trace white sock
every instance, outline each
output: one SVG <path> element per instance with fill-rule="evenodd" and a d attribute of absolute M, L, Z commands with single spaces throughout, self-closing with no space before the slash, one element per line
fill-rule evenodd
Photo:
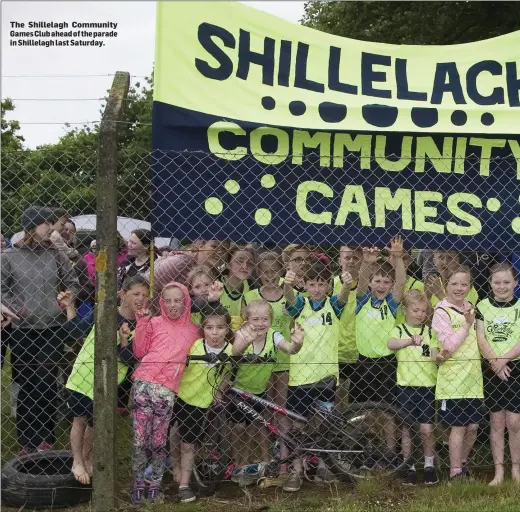
<path fill-rule="evenodd" d="M 425 456 L 424 461 L 425 459 L 424 466 L 425 468 L 429 467 L 433 467 L 435 466 L 434 462 L 435 456 Z"/>
<path fill-rule="evenodd" d="M 409 466 L 409 470 L 414 471 L 416 471 L 415 466 L 414 464 L 413 464 Z"/>

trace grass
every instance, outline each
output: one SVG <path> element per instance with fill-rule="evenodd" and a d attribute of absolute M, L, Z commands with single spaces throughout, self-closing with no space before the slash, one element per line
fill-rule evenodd
<path fill-rule="evenodd" d="M 223 484 L 215 496 L 184 505 L 176 502 L 176 491 L 169 474 L 165 478 L 166 503 L 162 505 L 144 505 L 140 511 L 169 512 L 173 510 L 181 512 L 238 512 L 243 511 L 268 512 L 371 512 L 396 510 L 400 512 L 492 512 L 518 512 L 520 508 L 520 486 L 509 482 L 498 488 L 488 487 L 490 463 L 488 442 L 478 445 L 473 459 L 482 469 L 479 475 L 483 480 L 452 486 L 441 484 L 433 488 L 418 487 L 412 488 L 402 486 L 398 480 L 377 480 L 363 481 L 356 484 L 338 484 L 328 485 L 305 482 L 299 493 L 284 493 L 281 488 L 260 489 L 254 486 L 242 489 L 231 483 Z M 118 418 L 118 477 L 120 489 L 116 502 L 119 510 L 132 510 L 130 503 L 130 488 L 131 426 L 128 418 Z M 8 360 L 3 368 L 1 382 L 2 464 L 13 457 L 18 450 L 15 425 L 10 415 L 9 397 L 10 379 L 10 368 Z M 59 424 L 57 448 L 68 449 L 69 423 L 65 420 Z M 91 512 L 93 507 L 89 504 L 67 509 L 70 512 Z M 446 452 L 440 454 L 441 467 L 446 467 Z M 2 512 L 22 512 L 21 510 L 2 506 Z M 26 512 L 31 509 L 21 509 Z"/>

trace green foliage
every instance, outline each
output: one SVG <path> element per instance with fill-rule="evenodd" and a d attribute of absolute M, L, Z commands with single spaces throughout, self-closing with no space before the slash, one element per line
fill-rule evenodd
<path fill-rule="evenodd" d="M 517 2 L 487 2 L 433 1 L 421 2 L 357 1 L 339 2 L 314 1 L 305 3 L 305 11 L 302 24 L 325 32 L 349 38 L 395 44 L 435 45 L 446 45 L 476 41 L 494 37 L 520 29 L 520 10 Z"/>
<path fill-rule="evenodd" d="M 64 207 L 71 216 L 96 213 L 96 180 L 97 152 L 99 137 L 99 125 L 71 129 L 55 143 L 43 145 L 32 151 L 23 148 L 23 137 L 17 134 L 19 122 L 4 120 L 4 114 L 15 109 L 12 101 L 8 99 L 2 101 L 2 232 L 11 235 L 21 229 L 19 219 L 23 210 L 31 204 Z M 143 88 L 139 82 L 131 88 L 127 97 L 118 136 L 119 158 L 118 181 L 119 205 L 119 215 L 143 219 L 148 217 L 149 187 L 149 154 L 151 142 L 151 124 L 153 93 L 153 76 L 146 79 Z M 105 110 L 103 105 L 100 114 Z"/>

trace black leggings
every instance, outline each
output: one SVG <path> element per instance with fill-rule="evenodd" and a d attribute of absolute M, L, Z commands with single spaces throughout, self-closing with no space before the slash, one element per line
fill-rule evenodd
<path fill-rule="evenodd" d="M 63 337 L 62 329 L 31 330 L 13 329 L 10 341 L 12 353 L 16 358 L 16 365 L 18 369 L 17 381 L 20 386 L 17 402 L 16 426 L 20 446 L 32 449 L 37 448 L 42 442 L 55 443 L 55 420 L 57 409 L 57 369 L 62 357 Z"/>

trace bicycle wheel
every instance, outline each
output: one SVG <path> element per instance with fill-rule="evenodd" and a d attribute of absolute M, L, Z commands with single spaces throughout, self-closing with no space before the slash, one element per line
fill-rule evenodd
<path fill-rule="evenodd" d="M 324 452 L 323 457 L 330 469 L 338 475 L 358 479 L 368 478 L 379 475 L 400 473 L 413 463 L 420 438 L 418 424 L 404 412 L 399 409 L 384 403 L 377 403 L 368 402 L 353 405 L 342 413 L 334 411 L 324 426 L 326 430 L 325 435 L 328 452 Z M 402 445 L 403 428 L 408 429 L 410 441 L 407 446 Z"/>

